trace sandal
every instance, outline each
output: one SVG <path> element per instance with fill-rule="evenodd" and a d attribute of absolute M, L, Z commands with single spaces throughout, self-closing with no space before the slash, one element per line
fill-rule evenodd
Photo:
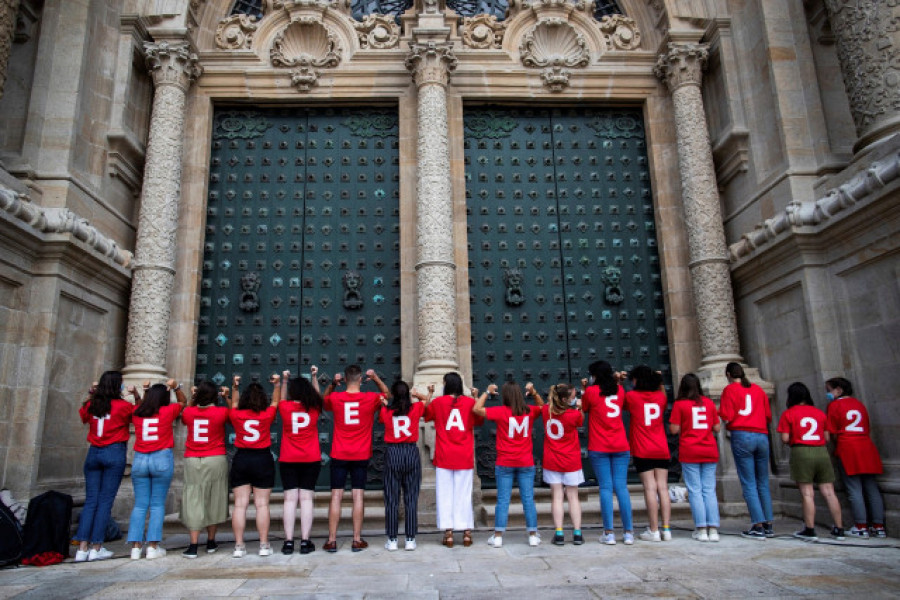
<path fill-rule="evenodd" d="M 445 532 L 442 542 L 443 545 L 449 548 L 453 548 L 454 544 L 453 530 L 449 530 Z"/>
<path fill-rule="evenodd" d="M 464 547 L 470 547 L 473 543 L 473 539 L 471 535 L 471 531 L 470 530 L 466 530 L 463 535 L 463 543 Z"/>

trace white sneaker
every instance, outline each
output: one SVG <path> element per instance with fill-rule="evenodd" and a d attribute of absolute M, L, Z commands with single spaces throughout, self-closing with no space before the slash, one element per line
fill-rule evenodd
<path fill-rule="evenodd" d="M 403 548 L 407 551 L 412 551 L 416 550 L 417 546 L 416 541 L 415 539 L 407 539 L 405 543 L 405 548 Z"/>
<path fill-rule="evenodd" d="M 719 542 L 720 538 L 719 534 L 716 528 L 712 527 L 708 527 L 708 540 L 711 542 Z"/>
<path fill-rule="evenodd" d="M 133 547 L 130 554 L 131 560 L 137 560 L 141 558 L 142 551 L 142 547 Z"/>
<path fill-rule="evenodd" d="M 710 540 L 709 536 L 706 529 L 696 529 L 692 534 L 692 538 L 698 541 L 703 542 L 709 542 Z"/>
<path fill-rule="evenodd" d="M 634 534 L 631 532 L 625 532 L 623 538 L 623 543 L 626 545 L 633 545 L 634 543 Z"/>
<path fill-rule="evenodd" d="M 263 557 L 272 555 L 273 551 L 270 544 L 266 543 L 261 543 L 259 548 L 258 555 Z"/>
<path fill-rule="evenodd" d="M 85 551 L 77 550 L 74 560 L 76 562 L 84 562 L 88 561 L 89 551 Z"/>
<path fill-rule="evenodd" d="M 90 561 L 101 560 L 105 560 L 113 557 L 114 553 L 102 547 L 99 549 L 90 549 L 87 560 Z"/>
<path fill-rule="evenodd" d="M 494 548 L 501 548 L 502 546 L 503 540 L 502 536 L 498 536 L 492 535 L 487 541 L 488 545 Z"/>
<path fill-rule="evenodd" d="M 659 531 L 651 531 L 647 529 L 639 535 L 639 538 L 644 541 L 655 542 L 661 542 L 661 536 Z"/>
<path fill-rule="evenodd" d="M 158 546 L 155 548 L 151 546 L 146 548 L 146 556 L 147 560 L 161 558 L 166 556 L 166 552 L 165 548 Z"/>
<path fill-rule="evenodd" d="M 536 532 L 532 532 L 529 536 L 528 542 L 530 547 L 535 547 L 539 545 L 541 541 L 540 535 Z"/>
<path fill-rule="evenodd" d="M 672 534 L 670 529 L 661 529 L 661 540 L 664 541 L 671 541 L 672 539 Z"/>
<path fill-rule="evenodd" d="M 398 550 L 398 543 L 396 539 L 389 539 L 385 542 L 384 547 L 385 549 L 391 552 Z"/>
<path fill-rule="evenodd" d="M 246 554 L 246 547 L 243 545 L 235 545 L 234 550 L 232 554 L 233 558 L 243 558 Z"/>
<path fill-rule="evenodd" d="M 602 544 L 609 545 L 616 545 L 615 533 L 606 533 L 601 536 L 600 540 Z"/>

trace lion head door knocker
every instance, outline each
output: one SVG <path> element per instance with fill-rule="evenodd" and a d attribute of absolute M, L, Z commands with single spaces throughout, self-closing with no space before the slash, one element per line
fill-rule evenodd
<path fill-rule="evenodd" d="M 357 272 L 353 270 L 348 270 L 343 275 L 342 279 L 344 288 L 343 307 L 349 310 L 356 310 L 363 307 L 363 300 L 361 290 L 363 280 L 361 275 Z"/>
<path fill-rule="evenodd" d="M 520 306 L 525 302 L 525 298 L 522 286 L 524 282 L 524 278 L 520 270 L 515 268 L 510 268 L 505 271 L 503 277 L 504 283 L 506 288 L 505 297 L 506 304 L 512 306 Z"/>
<path fill-rule="evenodd" d="M 257 312 L 260 307 L 258 292 L 261 283 L 259 275 L 254 272 L 248 272 L 242 276 L 240 280 L 241 294 L 239 308 L 245 312 Z"/>
<path fill-rule="evenodd" d="M 601 273 L 601 278 L 605 285 L 604 297 L 607 303 L 615 305 L 622 303 L 625 299 L 621 287 L 621 269 L 613 266 L 607 266 Z"/>

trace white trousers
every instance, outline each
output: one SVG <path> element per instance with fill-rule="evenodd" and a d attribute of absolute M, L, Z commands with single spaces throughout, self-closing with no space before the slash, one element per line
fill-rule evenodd
<path fill-rule="evenodd" d="M 474 528 L 474 516 L 472 502 L 473 469 L 463 470 L 455 470 L 436 468 L 436 484 L 437 525 L 440 530 L 469 530 Z"/>

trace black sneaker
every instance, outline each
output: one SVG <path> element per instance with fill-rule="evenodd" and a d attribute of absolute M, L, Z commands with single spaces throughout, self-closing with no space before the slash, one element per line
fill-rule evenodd
<path fill-rule="evenodd" d="M 741 536 L 745 538 L 764 541 L 766 538 L 765 532 L 762 526 L 754 525 L 748 530 L 741 532 Z"/>
<path fill-rule="evenodd" d="M 212 540 L 208 540 L 206 544 L 206 549 L 207 553 L 215 553 L 218 549 L 219 547 L 216 541 L 214 539 Z"/>
<path fill-rule="evenodd" d="M 771 522 L 763 523 L 763 530 L 766 538 L 774 538 L 775 534 L 773 525 Z"/>
<path fill-rule="evenodd" d="M 556 532 L 553 537 L 552 542 L 554 545 L 564 545 L 565 541 L 564 540 L 564 534 L 561 532 Z"/>
<path fill-rule="evenodd" d="M 831 537 L 839 541 L 843 541 L 846 539 L 844 529 L 835 525 L 831 531 Z"/>
<path fill-rule="evenodd" d="M 576 545 L 580 545 L 584 544 L 583 534 L 574 534 L 573 537 L 573 544 Z"/>
<path fill-rule="evenodd" d="M 281 553 L 285 555 L 289 555 L 293 554 L 294 550 L 294 540 L 285 540 L 282 546 Z"/>
<path fill-rule="evenodd" d="M 793 534 L 793 537 L 804 540 L 804 541 L 813 542 L 818 540 L 814 529 L 812 528 L 806 527 L 802 530 L 798 531 Z"/>
<path fill-rule="evenodd" d="M 309 540 L 301 540 L 300 545 L 300 551 L 299 549 L 300 554 L 308 554 L 314 552 L 316 548 L 314 544 Z"/>
<path fill-rule="evenodd" d="M 182 556 L 189 559 L 193 559 L 198 557 L 198 544 L 190 544 L 186 550 L 182 554 Z"/>

